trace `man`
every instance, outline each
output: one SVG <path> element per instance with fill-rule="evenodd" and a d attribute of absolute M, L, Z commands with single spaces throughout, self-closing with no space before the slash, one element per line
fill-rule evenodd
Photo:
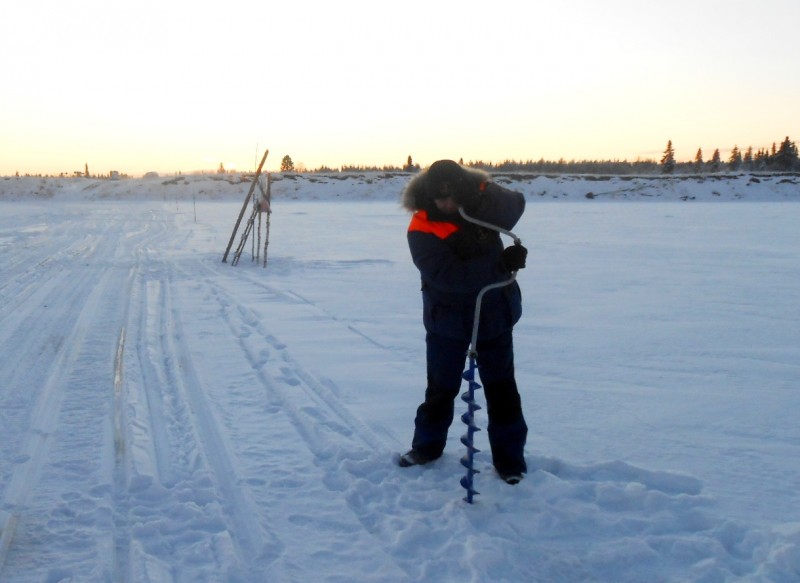
<path fill-rule="evenodd" d="M 429 463 L 442 455 L 454 413 L 454 400 L 460 392 L 466 357 L 471 339 L 477 295 L 485 285 L 507 280 L 511 273 L 525 267 L 527 250 L 519 244 L 504 249 L 499 233 L 467 221 L 457 211 L 461 206 L 470 217 L 510 230 L 517 222 L 526 208 L 524 196 L 490 182 L 488 174 L 478 170 L 466 168 L 450 160 L 440 160 L 412 179 L 403 192 L 403 206 L 414 213 L 408 229 L 408 241 L 413 261 L 421 274 L 427 361 L 427 387 L 424 401 L 417 410 L 412 448 L 400 457 L 399 466 L 404 467 Z M 478 367 L 487 403 L 488 433 L 495 469 L 506 482 L 516 485 L 527 470 L 524 453 L 527 431 L 515 378 L 512 331 L 521 314 L 520 287 L 515 283 L 491 290 L 483 296 L 476 350 Z"/>

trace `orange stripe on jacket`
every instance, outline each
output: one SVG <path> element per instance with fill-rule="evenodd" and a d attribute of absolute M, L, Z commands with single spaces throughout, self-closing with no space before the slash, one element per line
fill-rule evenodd
<path fill-rule="evenodd" d="M 421 210 L 415 213 L 412 217 L 408 230 L 410 232 L 414 231 L 432 234 L 441 239 L 445 239 L 460 229 L 458 226 L 449 222 L 431 221 L 428 217 L 427 211 Z"/>

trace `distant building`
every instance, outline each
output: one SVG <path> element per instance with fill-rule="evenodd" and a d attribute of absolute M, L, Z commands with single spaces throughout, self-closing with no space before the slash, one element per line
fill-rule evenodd
<path fill-rule="evenodd" d="M 158 172 L 152 171 L 146 173 L 142 176 L 145 178 L 158 178 L 159 176 Z"/>
<path fill-rule="evenodd" d="M 109 176 L 111 180 L 118 180 L 120 179 L 120 175 L 118 171 L 114 170 L 112 170 L 111 172 L 110 170 Z"/>

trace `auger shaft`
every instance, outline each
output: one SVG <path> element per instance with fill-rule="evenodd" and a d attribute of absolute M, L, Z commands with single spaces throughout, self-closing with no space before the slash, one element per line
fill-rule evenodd
<path fill-rule="evenodd" d="M 461 442 L 466 446 L 466 453 L 461 459 L 461 463 L 466 469 L 466 473 L 460 482 L 466 491 L 465 502 L 472 504 L 475 496 L 479 494 L 474 487 L 474 475 L 480 472 L 474 468 L 474 455 L 480 451 L 474 447 L 474 434 L 480 429 L 475 422 L 474 413 L 482 408 L 475 402 L 475 391 L 482 387 L 476 380 L 477 342 L 482 301 L 485 294 L 491 290 L 509 285 L 516 280 L 516 272 L 512 272 L 507 280 L 487 285 L 479 291 L 476 301 L 471 341 L 468 354 L 469 360 L 469 368 L 463 373 L 462 378 L 468 381 L 468 390 L 461 395 L 461 399 L 467 403 L 467 411 L 460 417 L 467 427 L 466 433 L 461 437 Z M 473 223 L 511 237 L 516 245 L 521 245 L 520 239 L 510 231 L 483 221 L 473 218 L 466 214 L 463 207 L 459 207 L 459 213 L 466 220 Z"/>

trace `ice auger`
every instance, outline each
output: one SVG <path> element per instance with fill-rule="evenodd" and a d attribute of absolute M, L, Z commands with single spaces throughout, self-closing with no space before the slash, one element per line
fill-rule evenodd
<path fill-rule="evenodd" d="M 517 271 L 513 271 L 507 280 L 487 285 L 480 290 L 476 300 L 472 333 L 470 346 L 468 351 L 469 365 L 468 369 L 462 374 L 462 378 L 468 382 L 468 390 L 461 395 L 462 400 L 467 403 L 467 411 L 460 417 L 467 427 L 466 433 L 461 437 L 461 441 L 466 447 L 466 453 L 461 459 L 461 463 L 466 469 L 466 473 L 460 482 L 466 493 L 464 500 L 469 504 L 473 503 L 474 496 L 480 494 L 474 488 L 474 475 L 480 471 L 474 468 L 474 455 L 480 451 L 474 447 L 474 434 L 481 429 L 475 423 L 474 413 L 482 408 L 475 402 L 475 391 L 482 388 L 476 379 L 477 340 L 481 307 L 483 296 L 490 290 L 506 286 L 515 281 Z M 467 221 L 511 237 L 516 245 L 521 245 L 521 240 L 510 231 L 489 223 L 468 216 L 462 207 L 459 207 L 459 213 Z"/>

